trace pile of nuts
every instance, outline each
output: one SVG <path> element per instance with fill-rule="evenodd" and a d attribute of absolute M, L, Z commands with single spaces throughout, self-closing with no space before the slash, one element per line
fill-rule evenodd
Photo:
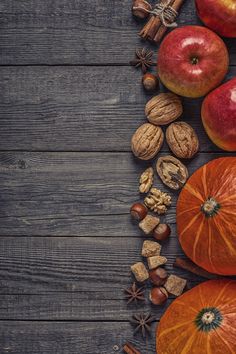
<path fill-rule="evenodd" d="M 199 147 L 199 141 L 196 133 L 192 127 L 184 121 L 172 122 L 180 117 L 183 112 L 183 108 L 180 98 L 176 95 L 172 93 L 161 93 L 147 102 L 145 109 L 145 113 L 149 122 L 141 125 L 133 135 L 131 142 L 131 148 L 134 155 L 141 160 L 149 160 L 156 156 L 163 144 L 164 140 L 164 133 L 161 126 L 172 123 L 167 129 L 165 134 L 168 146 L 175 156 L 179 158 L 188 159 L 192 158 L 198 151 Z M 173 189 L 177 189 L 181 188 L 188 178 L 188 172 L 186 167 L 176 158 L 169 156 L 162 157 L 163 161 L 158 161 L 156 166 L 157 172 L 163 182 L 169 187 Z"/>
<path fill-rule="evenodd" d="M 178 158 L 190 159 L 196 154 L 199 148 L 199 143 L 197 135 L 192 127 L 183 121 L 173 122 L 182 115 L 183 111 L 182 103 L 179 97 L 172 93 L 161 93 L 148 101 L 145 108 L 145 112 L 148 122 L 140 126 L 133 135 L 131 143 L 132 152 L 138 158 L 142 160 L 149 160 L 156 156 L 163 144 L 165 135 L 170 149 L 176 157 L 170 155 L 159 157 L 156 163 L 156 171 L 161 180 L 165 185 L 174 190 L 179 190 L 186 183 L 188 176 L 188 171 L 186 167 Z M 168 298 L 169 294 L 176 296 L 181 295 L 186 285 L 187 281 L 175 275 L 168 275 L 164 267 L 168 259 L 161 254 L 161 245 L 158 241 L 162 241 L 167 239 L 171 232 L 170 226 L 166 224 L 161 223 L 160 216 L 166 213 L 171 204 L 171 196 L 154 187 L 153 188 L 154 175 L 154 171 L 152 167 L 148 167 L 141 175 L 139 181 L 139 192 L 146 195 L 143 203 L 137 203 L 132 206 L 130 210 L 131 216 L 139 222 L 139 227 L 145 235 L 151 236 L 156 240 L 144 240 L 142 248 L 141 255 L 147 261 L 134 263 L 130 268 L 137 282 L 140 283 L 150 280 L 153 285 L 149 295 L 150 301 L 156 305 L 161 305 L 165 303 Z M 164 134 L 162 126 L 171 123 Z M 148 209 L 152 212 L 157 214 L 156 216 L 149 214 Z"/>
<path fill-rule="evenodd" d="M 164 304 L 170 294 L 178 296 L 182 293 L 186 285 L 186 280 L 174 275 L 168 275 L 166 270 L 162 267 L 167 263 L 167 258 L 161 255 L 161 245 L 158 241 L 164 241 L 170 236 L 171 230 L 169 225 L 160 223 L 160 217 L 152 215 L 148 213 L 148 209 L 160 215 L 164 214 L 171 203 L 171 196 L 161 191 L 153 186 L 154 174 L 153 168 L 149 166 L 141 175 L 139 181 L 139 192 L 147 194 L 143 203 L 134 203 L 130 210 L 131 217 L 137 221 L 140 228 L 146 236 L 151 236 L 156 240 L 144 240 L 140 256 L 146 258 L 147 266 L 142 262 L 137 262 L 131 266 L 131 270 L 137 282 L 143 283 L 149 279 L 154 286 L 150 292 L 149 298 L 152 303 L 156 305 L 160 305 Z M 167 158 L 160 158 L 157 163 L 158 167 L 163 171 L 160 175 L 164 183 L 172 186 L 172 188 L 177 189 L 175 184 L 181 185 L 182 182 L 181 177 L 184 172 L 187 177 L 187 172 L 185 166 L 178 162 L 178 160 L 171 156 Z"/>
<path fill-rule="evenodd" d="M 174 275 L 168 275 L 166 270 L 162 267 L 167 263 L 167 258 L 161 255 L 161 244 L 155 241 L 149 240 L 145 240 L 142 246 L 141 255 L 146 259 L 148 267 L 142 262 L 137 262 L 131 266 L 131 270 L 137 282 L 143 283 L 149 279 L 154 286 L 151 290 L 149 296 L 150 301 L 155 305 L 161 305 L 165 303 L 168 298 L 169 294 L 177 296 L 181 295 L 186 285 L 186 280 Z M 152 235 L 156 240 L 161 241 L 166 240 L 169 236 L 171 232 L 170 226 L 166 224 L 161 224 L 159 218 L 149 214 L 145 205 L 141 203 L 136 203 L 131 207 L 130 212 L 132 217 L 139 222 L 139 226 L 145 235 Z M 158 189 L 152 188 L 153 191 Z"/>

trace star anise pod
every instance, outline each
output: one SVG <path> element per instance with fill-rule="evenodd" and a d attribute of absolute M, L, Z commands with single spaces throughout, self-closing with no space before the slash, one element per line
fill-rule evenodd
<path fill-rule="evenodd" d="M 154 52 L 147 49 L 143 48 L 142 49 L 138 49 L 135 51 L 136 57 L 134 60 L 130 61 L 130 65 L 137 67 L 135 68 L 141 67 L 143 73 L 146 73 L 148 68 L 155 64 L 152 60 L 153 53 Z"/>
<path fill-rule="evenodd" d="M 148 336 L 151 332 L 151 323 L 155 321 L 157 319 L 149 313 L 147 314 L 141 313 L 136 315 L 135 314 L 130 322 L 135 325 L 135 328 L 134 333 L 141 331 L 143 338 L 145 338 L 148 333 Z"/>
<path fill-rule="evenodd" d="M 134 301 L 137 305 L 137 301 L 143 301 L 145 300 L 143 287 L 139 288 L 137 286 L 135 282 L 134 282 L 132 286 L 130 288 L 126 289 L 125 290 L 127 300 L 128 300 L 127 304 L 128 304 Z"/>

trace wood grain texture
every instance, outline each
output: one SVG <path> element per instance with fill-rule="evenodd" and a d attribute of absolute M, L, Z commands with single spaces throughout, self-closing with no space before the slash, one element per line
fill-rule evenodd
<path fill-rule="evenodd" d="M 132 305 L 128 307 L 125 300 L 101 299 L 94 293 L 90 293 L 90 299 L 83 298 L 82 294 L 76 293 L 52 293 L 54 294 L 42 295 L 0 295 L 0 302 L 3 304 L 0 308 L 0 313 L 1 319 L 12 320 L 12 321 L 19 320 L 40 321 L 44 320 L 55 321 L 91 321 L 95 322 L 110 321 L 129 321 L 132 317 L 133 313 L 150 312 L 159 320 L 163 313 L 173 300 L 173 298 L 168 300 L 164 306 L 151 306 L 147 299 L 145 304 L 136 307 Z"/>
<path fill-rule="evenodd" d="M 131 0 L 95 0 L 91 2 L 80 0 L 50 0 L 46 1 L 24 0 L 1 0 L 0 7 L 0 64 L 8 65 L 37 64 L 80 64 L 84 65 L 91 64 L 127 64 L 133 55 L 134 49 L 142 43 L 137 35 L 143 24 L 138 24 L 132 16 L 130 10 Z M 186 0 L 178 20 L 179 25 L 200 24 L 195 11 L 194 0 Z M 229 48 L 231 56 L 231 64 L 236 64 L 236 48 L 235 41 L 226 41 L 226 43 L 234 43 Z"/>
<path fill-rule="evenodd" d="M 147 344 L 138 336 L 134 337 L 132 328 L 130 324 L 126 322 L 102 322 L 98 323 L 84 322 L 44 322 L 0 321 L 0 350 L 2 354 L 7 354 L 11 353 L 16 354 L 86 354 L 123 354 L 122 348 L 125 342 L 129 341 L 135 345 L 140 350 L 142 354 L 150 354 L 155 352 L 155 344 L 154 337 L 156 325 L 152 324 L 152 338 Z"/>
<path fill-rule="evenodd" d="M 0 289 L 0 294 L 43 294 L 65 292 L 70 295 L 70 293 L 76 292 L 80 293 L 81 300 L 90 300 L 91 307 L 93 298 L 102 300 L 107 299 L 119 300 L 123 299 L 123 289 L 129 287 L 133 280 L 130 270 L 131 265 L 142 260 L 141 253 L 142 243 L 146 238 L 139 237 L 141 239 L 132 238 L 106 237 L 102 238 L 94 237 L 62 237 L 58 238 L 42 237 L 2 237 L 0 239 L 0 260 L 1 264 L 0 273 L 1 284 Z M 173 268 L 173 264 L 176 256 L 182 256 L 183 254 L 178 242 L 176 235 L 167 242 L 163 243 L 162 254 L 168 258 L 167 270 L 171 272 L 187 278 L 190 282 L 197 283 L 201 278 L 181 269 Z M 3 301 L 2 306 L 6 306 Z M 104 307 L 103 311 L 107 311 Z"/>
<path fill-rule="evenodd" d="M 105 354 L 122 353 L 122 346 L 127 340 L 133 342 L 142 354 L 155 354 L 154 324 L 151 338 L 147 344 L 138 336 L 134 338 L 132 327 L 128 322 L 135 311 L 152 311 L 158 320 L 172 298 L 168 302 L 164 308 L 152 307 L 148 301 L 141 307 L 127 306 L 124 298 L 123 289 L 129 287 L 133 281 L 129 265 L 141 260 L 140 251 L 144 238 L 137 226 L 130 221 L 129 206 L 140 197 L 138 193 L 138 176 L 148 164 L 135 160 L 130 152 L 130 139 L 137 127 L 145 121 L 144 106 L 149 97 L 145 95 L 140 84 L 141 73 L 128 66 L 129 60 L 133 58 L 135 48 L 145 45 L 151 47 L 148 43 L 142 43 L 137 34 L 142 25 L 137 23 L 129 11 L 131 0 L 95 0 L 91 2 L 79 0 L 0 0 L 0 151 L 0 243 L 0 353 L 29 354 Z M 218 150 L 207 138 L 200 121 L 200 110 L 201 100 L 184 100 L 184 110 L 183 119 L 195 127 L 200 139 L 201 151 L 195 159 L 189 162 L 190 173 L 206 162 L 216 157 L 229 155 Z M 170 192 L 173 198 L 173 206 L 162 220 L 171 223 L 172 234 L 169 240 L 163 244 L 162 254 L 168 258 L 166 269 L 170 272 L 188 279 L 188 286 L 192 287 L 203 279 L 180 269 L 173 269 L 172 265 L 177 255 L 183 255 L 176 236 L 175 213 L 177 194 L 170 191 L 156 178 L 155 185 L 163 190 Z M 178 20 L 180 26 L 188 24 L 200 24 L 195 13 L 193 0 L 186 0 Z M 231 66 L 227 79 L 236 75 L 236 43 L 234 39 L 225 41 L 229 49 Z M 161 153 L 169 153 L 165 144 Z M 147 283 L 146 300 L 151 285 Z"/>
<path fill-rule="evenodd" d="M 37 236 L 64 236 L 68 235 L 75 236 L 124 236 L 141 235 L 136 226 L 131 224 L 129 213 L 130 206 L 141 197 L 138 192 L 138 177 L 147 165 L 133 158 L 132 153 L 74 153 L 0 152 L 0 174 L 1 178 L 0 189 L 0 234 L 6 236 L 22 235 Z M 163 220 L 171 223 L 175 223 L 175 209 L 178 193 L 172 191 L 163 185 L 157 176 L 154 185 L 172 196 L 172 205 L 168 212 Z M 223 156 L 223 154 L 200 153 L 197 157 L 188 163 L 190 175 L 199 167 L 211 159 Z M 155 160 L 152 165 L 155 169 Z"/>
<path fill-rule="evenodd" d="M 150 97 L 144 94 L 140 83 L 141 77 L 140 73 L 133 68 L 127 67 L 0 67 L 0 150 L 80 151 L 130 151 L 130 140 L 137 127 L 147 121 L 144 112 L 145 104 Z M 207 137 L 202 125 L 200 117 L 201 100 L 183 99 L 184 113 L 182 119 L 191 124 L 199 135 L 201 151 L 220 151 Z M 236 72 L 236 67 L 231 67 L 228 78 L 235 76 Z M 169 151 L 166 143 L 162 150 Z"/>

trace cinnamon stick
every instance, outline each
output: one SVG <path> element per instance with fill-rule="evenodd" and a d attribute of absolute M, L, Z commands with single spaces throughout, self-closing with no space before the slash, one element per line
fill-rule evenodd
<path fill-rule="evenodd" d="M 210 273 L 205 270 L 194 263 L 189 259 L 188 259 L 177 257 L 174 264 L 174 267 L 177 267 L 188 271 L 193 273 L 194 274 L 201 276 L 208 279 L 217 279 L 220 277 L 215 274 Z"/>
<path fill-rule="evenodd" d="M 159 17 L 154 15 L 151 15 L 150 19 L 148 21 L 140 32 L 139 35 L 144 39 L 148 40 L 153 41 L 155 37 L 157 32 L 161 25 L 161 21 Z M 171 7 L 173 5 L 175 0 L 172 0 L 170 4 Z"/>
<path fill-rule="evenodd" d="M 127 354 L 141 354 L 134 346 L 129 343 L 126 343 L 123 348 L 123 351 Z"/>
<path fill-rule="evenodd" d="M 165 34 L 167 30 L 167 26 L 166 28 L 162 23 L 161 25 L 157 31 L 155 36 L 153 40 L 156 43 L 160 42 L 161 40 Z M 175 11 L 179 12 L 180 9 L 184 1 L 185 0 L 175 0 L 172 6 Z"/>
<path fill-rule="evenodd" d="M 160 42 L 167 30 L 167 27 L 166 27 L 162 24 L 160 19 L 158 16 L 152 15 L 148 21 L 140 32 L 139 35 L 144 39 L 146 39 L 156 43 Z M 174 10 L 178 12 L 184 1 L 185 0 L 172 0 L 168 6 L 172 6 Z"/>

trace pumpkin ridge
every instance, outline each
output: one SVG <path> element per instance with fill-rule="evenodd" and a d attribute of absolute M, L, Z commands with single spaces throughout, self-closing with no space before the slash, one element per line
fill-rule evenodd
<path fill-rule="evenodd" d="M 228 205 L 227 208 L 225 206 L 223 210 L 224 214 L 226 214 L 231 216 L 233 216 L 231 215 L 236 216 L 236 212 L 233 212 L 232 209 L 228 210 L 226 209 L 228 208 L 230 207 Z"/>
<path fill-rule="evenodd" d="M 178 337 L 175 338 L 171 341 L 169 341 L 166 349 L 167 351 L 164 353 L 162 354 L 169 354 L 171 349 L 169 348 L 171 348 L 176 345 L 174 344 L 179 341 L 178 340 L 182 337 L 180 335 L 178 339 Z"/>
<path fill-rule="evenodd" d="M 207 188 L 206 173 L 206 165 L 204 165 L 202 169 L 202 174 L 201 179 L 203 187 L 204 193 L 205 197 L 206 196 L 208 192 L 207 193 Z"/>
<path fill-rule="evenodd" d="M 207 354 L 211 354 L 212 352 L 210 342 L 210 336 L 207 336 L 207 343 L 206 348 L 207 350 Z"/>
<path fill-rule="evenodd" d="M 222 212 L 220 215 L 220 219 L 227 225 L 228 228 L 229 226 L 230 232 L 232 235 L 236 232 L 233 230 L 232 229 L 232 228 L 229 222 L 229 221 L 226 220 L 224 214 L 225 212 L 225 210 L 223 214 Z M 231 247 L 230 248 L 232 247 L 233 252 L 233 254 L 235 250 L 233 246 L 230 244 Z M 218 228 L 218 224 L 217 222 L 217 226 Z"/>
<path fill-rule="evenodd" d="M 177 337 L 173 340 L 169 342 L 167 349 L 168 350 L 167 353 L 171 353 L 169 351 L 170 346 L 172 348 L 174 343 L 178 341 L 181 338 L 185 336 L 186 336 L 186 334 L 187 332 L 195 330 L 195 328 L 188 327 L 185 331 L 184 331 Z M 181 354 L 185 353 L 182 351 L 183 349 L 182 347 Z M 192 334 L 195 334 L 197 333 L 197 331 L 194 333 Z"/>
<path fill-rule="evenodd" d="M 200 311 L 198 309 L 193 307 L 194 306 L 190 306 L 187 308 L 192 309 L 193 312 L 197 313 Z M 176 299 L 176 301 L 178 304 L 179 305 L 183 306 L 185 309 L 186 305 L 186 304 L 182 302 L 178 299 L 178 302 Z"/>
<path fill-rule="evenodd" d="M 216 272 L 216 269 L 212 261 L 211 254 L 212 237 L 212 233 L 209 223 L 208 226 L 208 234 L 209 232 L 208 241 L 209 241 L 208 244 L 208 255 L 209 261 L 214 272 L 215 270 Z"/>
<path fill-rule="evenodd" d="M 233 314 L 234 315 L 235 315 L 235 311 L 233 312 L 226 312 L 223 314 L 227 317 Z M 236 309 L 236 308 L 235 307 L 235 309 Z"/>
<path fill-rule="evenodd" d="M 228 238 L 225 238 L 224 233 L 222 231 L 222 227 L 215 218 L 214 221 L 216 226 L 219 230 L 220 231 L 219 234 L 223 240 L 224 242 L 228 247 L 233 255 L 236 255 L 236 251 L 233 247 L 231 243 L 226 239 Z M 222 217 L 221 215 L 221 219 L 223 219 Z"/>
<path fill-rule="evenodd" d="M 186 325 L 191 323 L 192 321 L 193 320 L 189 320 L 187 321 L 186 321 L 180 324 L 175 325 L 164 330 L 163 330 L 159 336 L 160 339 L 163 335 L 164 335 L 174 330 Z"/>
<path fill-rule="evenodd" d="M 195 331 L 188 339 L 181 351 L 181 354 L 189 354 L 190 352 L 189 350 L 191 349 L 193 342 L 194 339 L 197 333 Z"/>
<path fill-rule="evenodd" d="M 222 333 L 227 335 L 227 333 L 224 327 L 222 326 L 221 326 L 218 332 L 218 333 L 221 337 L 222 339 L 222 337 L 221 333 L 224 332 Z M 232 328 L 230 329 L 234 331 L 235 334 L 236 329 L 235 328 Z M 234 342 L 232 343 L 232 341 L 230 341 L 230 344 L 228 342 L 229 346 L 231 344 L 234 344 Z M 235 354 L 235 350 L 233 353 Z"/>
<path fill-rule="evenodd" d="M 200 287 L 198 287 L 199 298 L 201 303 L 201 308 L 204 308 L 205 306 L 205 302 L 203 301 L 202 292 L 202 288 Z"/>
<path fill-rule="evenodd" d="M 186 190 L 192 195 L 202 202 L 204 202 L 204 198 L 200 193 L 193 189 L 191 185 L 189 184 L 191 183 L 185 185 L 185 190 Z"/>
<path fill-rule="evenodd" d="M 222 288 L 214 302 L 215 306 L 225 291 L 225 289 L 231 284 L 235 282 L 232 280 L 227 282 L 226 283 Z M 235 299 L 232 300 L 235 301 Z"/>
<path fill-rule="evenodd" d="M 215 331 L 215 333 L 220 339 L 224 344 L 227 348 L 228 346 L 229 351 L 230 349 L 231 354 L 235 354 L 235 353 L 230 346 L 229 343 L 226 342 L 222 337 L 218 331 Z"/>
<path fill-rule="evenodd" d="M 195 259 L 196 256 L 196 251 L 197 245 L 199 241 L 201 234 L 202 229 L 204 224 L 204 220 L 202 220 L 201 224 L 199 226 L 198 230 L 196 234 L 195 239 L 193 246 L 193 255 Z"/>
<path fill-rule="evenodd" d="M 227 301 L 227 303 L 223 305 L 220 306 L 220 309 L 224 309 L 226 306 L 230 305 L 230 304 L 235 302 L 235 299 L 230 300 L 232 301 Z"/>
<path fill-rule="evenodd" d="M 199 210 L 199 207 L 195 207 L 188 209 L 184 210 L 178 214 L 180 216 L 186 214 L 184 213 L 189 213 L 191 211 L 195 210 Z"/>
<path fill-rule="evenodd" d="M 199 213 L 195 215 L 195 216 L 184 229 L 180 232 L 180 236 L 182 236 L 192 225 L 197 219 L 200 215 L 201 217 L 201 214 Z"/>
<path fill-rule="evenodd" d="M 235 198 L 236 201 L 236 194 L 235 194 L 233 195 L 232 195 L 221 200 L 221 204 L 227 201 L 231 200 Z"/>

